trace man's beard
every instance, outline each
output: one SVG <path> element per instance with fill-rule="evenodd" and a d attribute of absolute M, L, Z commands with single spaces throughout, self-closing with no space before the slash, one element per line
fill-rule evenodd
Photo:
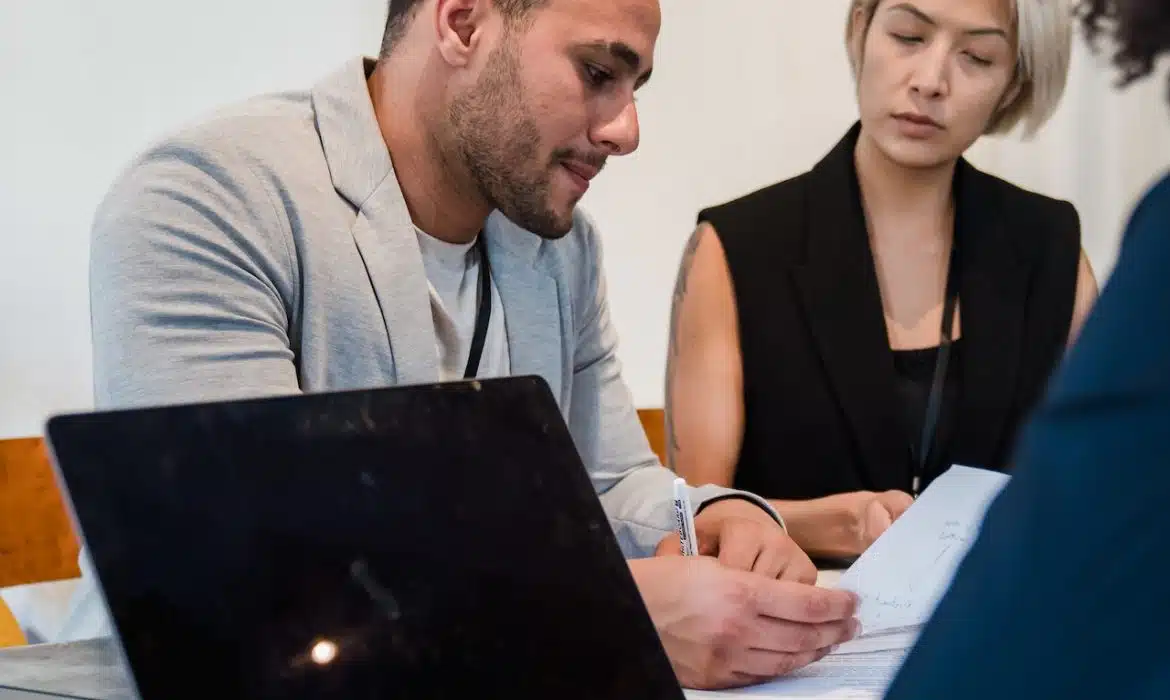
<path fill-rule="evenodd" d="M 449 144 L 472 185 L 489 204 L 519 226 L 547 239 L 561 238 L 572 229 L 572 214 L 560 215 L 549 205 L 554 165 L 571 154 L 567 151 L 554 152 L 551 159 L 543 164 L 540 160 L 540 134 L 534 119 L 525 106 L 520 82 L 518 58 L 506 37 L 493 52 L 476 86 L 454 100 L 450 109 Z"/>

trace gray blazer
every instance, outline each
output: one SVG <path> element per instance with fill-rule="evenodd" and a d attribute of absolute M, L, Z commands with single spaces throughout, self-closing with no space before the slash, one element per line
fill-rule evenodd
<path fill-rule="evenodd" d="M 359 56 L 306 92 L 258 97 L 237 105 L 150 147 L 117 180 L 95 217 L 91 256 L 91 303 L 96 401 L 101 408 L 432 382 L 439 381 L 438 358 L 425 274 L 410 216 L 376 121 L 365 78 L 371 63 Z M 487 252 L 503 303 L 512 373 L 542 375 L 554 392 L 627 557 L 647 556 L 673 528 L 672 473 L 658 463 L 642 430 L 620 368 L 602 273 L 600 239 L 586 215 L 578 212 L 573 232 L 558 241 L 546 241 L 495 213 L 485 227 Z M 694 506 L 732 492 L 752 500 L 780 519 L 761 498 L 708 485 L 693 491 Z"/>

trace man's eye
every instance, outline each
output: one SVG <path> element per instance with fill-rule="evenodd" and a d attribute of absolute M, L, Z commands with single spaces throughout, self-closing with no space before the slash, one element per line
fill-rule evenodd
<path fill-rule="evenodd" d="M 590 85 L 594 87 L 602 87 L 613 79 L 613 75 L 604 69 L 589 63 L 585 63 L 584 68 L 585 74 Z"/>

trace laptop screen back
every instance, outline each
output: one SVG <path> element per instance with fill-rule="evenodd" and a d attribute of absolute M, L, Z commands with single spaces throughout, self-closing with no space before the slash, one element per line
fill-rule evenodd
<path fill-rule="evenodd" d="M 48 438 L 142 700 L 224 697 L 294 700 L 304 698 L 516 698 L 680 700 L 682 694 L 548 386 L 535 377 L 59 417 L 49 422 Z"/>

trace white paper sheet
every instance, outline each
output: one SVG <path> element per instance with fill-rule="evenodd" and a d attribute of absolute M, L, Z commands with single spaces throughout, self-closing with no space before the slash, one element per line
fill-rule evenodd
<path fill-rule="evenodd" d="M 863 636 L 840 645 L 831 653 L 835 655 L 843 655 L 892 650 L 907 650 L 913 647 L 921 631 L 921 626 L 916 626 L 907 630 L 898 630 Z"/>
<path fill-rule="evenodd" d="M 743 698 L 758 700 L 878 700 L 892 681 L 905 656 L 905 651 L 887 651 L 874 653 L 827 657 L 786 677 L 752 687 L 723 691 L 686 691 L 687 700 L 713 700 Z"/>
<path fill-rule="evenodd" d="M 856 592 L 862 601 L 858 616 L 862 624 L 862 637 L 844 645 L 823 660 L 783 678 L 757 686 L 729 691 L 687 691 L 688 700 L 709 700 L 743 698 L 766 700 L 878 700 L 885 691 L 950 582 L 978 532 L 987 508 L 1010 479 L 1005 474 L 955 465 L 933 482 L 916 501 L 840 578 L 836 587 Z"/>
<path fill-rule="evenodd" d="M 956 570 L 976 537 L 987 507 L 1009 480 L 1006 474 L 955 465 L 934 481 L 915 502 L 842 576 L 837 587 L 857 593 L 860 599 L 858 617 L 862 626 L 862 640 L 874 634 L 896 630 L 911 630 L 927 621 L 950 584 Z"/>

